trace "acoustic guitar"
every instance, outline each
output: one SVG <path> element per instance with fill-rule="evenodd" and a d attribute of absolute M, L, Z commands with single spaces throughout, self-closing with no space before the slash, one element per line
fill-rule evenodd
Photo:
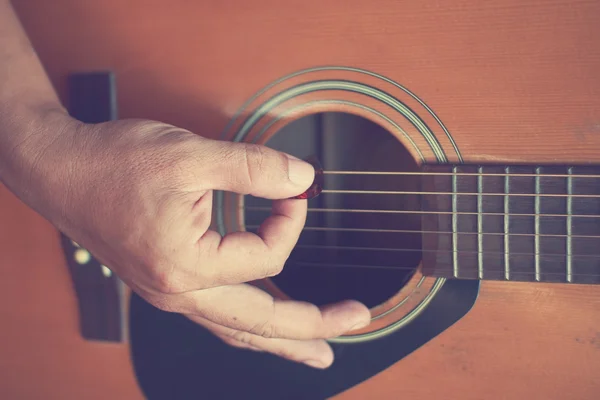
<path fill-rule="evenodd" d="M 0 192 L 0 395 L 4 399 L 270 398 L 401 399 L 597 399 L 600 395 L 600 58 L 600 3 L 595 1 L 346 1 L 154 1 L 14 0 L 16 10 L 52 80 L 73 116 L 87 122 L 134 117 L 161 120 L 216 139 L 260 143 L 303 157 L 314 155 L 323 166 L 323 193 L 309 201 L 309 220 L 281 275 L 256 284 L 276 295 L 322 304 L 350 297 L 364 301 L 372 311 L 372 324 L 361 330 L 332 340 L 337 359 L 330 370 L 317 371 L 263 354 L 229 348 L 190 322 L 154 309 L 126 289 L 113 272 L 2 188 Z M 222 232 L 253 230 L 268 213 L 269 201 L 227 193 L 215 193 L 214 228 Z"/>

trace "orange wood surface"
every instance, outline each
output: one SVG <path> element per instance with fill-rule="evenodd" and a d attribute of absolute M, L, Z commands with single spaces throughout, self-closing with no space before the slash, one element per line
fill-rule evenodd
<path fill-rule="evenodd" d="M 15 7 L 57 89 L 64 96 L 67 73 L 111 68 L 117 74 L 119 116 L 157 119 L 187 128 L 202 135 L 216 138 L 231 117 L 249 96 L 281 76 L 301 69 L 323 65 L 345 65 L 374 71 L 407 86 L 429 104 L 446 124 L 466 160 L 508 162 L 600 162 L 600 3 L 596 1 L 419 1 L 227 1 L 145 1 L 14 0 Z M 453 399 L 597 399 L 600 395 L 600 287 L 484 282 L 475 308 L 455 325 L 417 351 L 365 383 L 336 397 L 340 399 L 384 398 Z M 129 357 L 129 346 L 88 343 L 79 338 L 76 301 L 55 229 L 1 188 L 0 201 L 0 397 L 8 399 L 141 398 Z"/>

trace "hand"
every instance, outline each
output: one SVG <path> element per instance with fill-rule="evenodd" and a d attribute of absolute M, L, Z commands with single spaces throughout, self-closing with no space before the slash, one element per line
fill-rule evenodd
<path fill-rule="evenodd" d="M 91 252 L 97 259 L 110 268 L 135 292 L 159 309 L 183 314 L 208 329 L 230 345 L 265 351 L 319 368 L 330 366 L 334 355 L 324 340 L 368 324 L 370 315 L 366 307 L 360 303 L 349 301 L 321 308 L 302 302 L 274 300 L 269 294 L 243 282 L 274 276 L 279 273 L 297 241 L 305 222 L 307 207 L 307 200 L 284 200 L 306 190 L 312 182 L 315 170 L 309 164 L 263 146 L 210 140 L 172 126 L 152 121 L 124 120 L 88 126 L 70 119 L 62 128 L 59 138 L 39 153 L 34 175 L 43 173 L 49 199 L 40 211 L 62 231 Z M 213 190 L 231 191 L 275 200 L 271 216 L 264 221 L 257 234 L 238 232 L 223 236 L 210 229 Z"/>

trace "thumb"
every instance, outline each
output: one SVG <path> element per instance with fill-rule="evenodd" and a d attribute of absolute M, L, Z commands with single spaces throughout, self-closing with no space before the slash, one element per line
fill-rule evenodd
<path fill-rule="evenodd" d="M 211 140 L 209 152 L 212 163 L 205 169 L 203 165 L 203 179 L 212 189 L 252 195 L 258 197 L 269 199 L 283 199 L 299 195 L 308 189 L 313 183 L 315 176 L 315 171 L 312 165 L 288 154 L 260 145 L 245 143 Z"/>

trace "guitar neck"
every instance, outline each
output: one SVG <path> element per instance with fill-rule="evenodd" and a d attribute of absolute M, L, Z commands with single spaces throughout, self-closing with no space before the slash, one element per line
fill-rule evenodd
<path fill-rule="evenodd" d="M 464 279 L 600 284 L 600 166 L 506 165 L 461 165 L 426 165 L 423 170 L 422 186 L 423 274 L 430 276 Z"/>

